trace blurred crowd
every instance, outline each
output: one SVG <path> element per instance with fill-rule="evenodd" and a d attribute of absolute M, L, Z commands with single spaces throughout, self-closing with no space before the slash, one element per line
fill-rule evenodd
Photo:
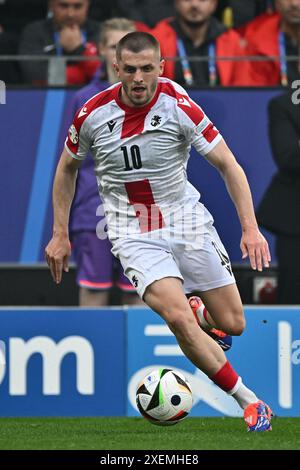
<path fill-rule="evenodd" d="M 49 85 L 54 84 L 83 85 L 91 82 L 101 65 L 99 43 L 103 22 L 115 18 L 126 18 L 134 21 L 136 30 L 149 31 L 160 41 L 162 54 L 167 59 L 164 75 L 188 87 L 211 86 L 266 86 L 287 85 L 300 77 L 300 0 L 130 0 L 113 0 L 109 2 L 102 0 L 0 0 L 0 57 L 0 79 L 9 84 Z M 18 60 L 19 54 L 30 58 L 36 55 L 35 60 Z M 68 57 L 66 69 L 63 62 L 53 59 Z M 13 56 L 17 60 L 10 60 L 6 56 Z M 39 56 L 48 56 L 43 61 Z"/>

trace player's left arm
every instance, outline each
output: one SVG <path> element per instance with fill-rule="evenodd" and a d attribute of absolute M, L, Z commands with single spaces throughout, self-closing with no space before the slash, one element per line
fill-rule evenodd
<path fill-rule="evenodd" d="M 235 205 L 241 225 L 242 231 L 242 236 L 240 245 L 242 253 L 242 260 L 249 256 L 251 267 L 255 270 L 262 271 L 263 267 L 268 267 L 271 260 L 268 244 L 259 230 L 255 215 L 251 193 L 247 179 L 243 170 L 236 160 L 233 154 L 222 138 L 215 146 L 215 147 L 204 156 L 214 167 L 218 169 L 224 180 L 228 191 Z"/>

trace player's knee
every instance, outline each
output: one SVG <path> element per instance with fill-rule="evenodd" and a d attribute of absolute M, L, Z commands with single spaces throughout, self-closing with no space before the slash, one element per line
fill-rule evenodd
<path fill-rule="evenodd" d="M 177 310 L 172 312 L 167 321 L 168 325 L 170 329 L 175 335 L 175 336 L 182 335 L 186 337 L 189 335 L 189 331 L 195 326 L 196 322 L 193 316 L 194 315 L 187 315 L 185 311 L 181 310 Z"/>
<path fill-rule="evenodd" d="M 243 315 L 239 315 L 239 316 L 234 317 L 226 329 L 226 333 L 233 336 L 240 336 L 243 332 L 245 328 L 246 324 L 245 319 Z"/>

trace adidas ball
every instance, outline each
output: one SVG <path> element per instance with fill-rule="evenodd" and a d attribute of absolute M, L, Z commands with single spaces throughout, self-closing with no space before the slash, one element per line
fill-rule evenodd
<path fill-rule="evenodd" d="M 192 407 L 192 393 L 190 385 L 182 374 L 176 370 L 166 369 L 158 369 L 153 371 L 145 377 L 139 385 L 136 394 L 136 400 L 138 409 L 143 417 L 147 419 L 152 423 L 158 425 L 172 425 L 177 423 L 186 417 L 189 413 Z"/>

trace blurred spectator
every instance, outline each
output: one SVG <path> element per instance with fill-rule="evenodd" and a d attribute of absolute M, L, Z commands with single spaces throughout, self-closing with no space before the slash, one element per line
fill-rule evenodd
<path fill-rule="evenodd" d="M 160 21 L 175 14 L 174 4 L 174 0 L 115 0 L 119 11 L 125 16 L 132 19 L 143 22 L 152 28 Z M 215 15 L 220 21 L 225 23 L 227 27 L 238 26 L 251 20 L 257 15 L 266 11 L 266 6 L 270 4 L 272 0 L 219 0 Z M 229 21 L 226 19 L 230 17 Z"/>
<path fill-rule="evenodd" d="M 99 26 L 97 22 L 88 19 L 89 0 L 49 0 L 49 9 L 51 13 L 51 18 L 32 23 L 27 26 L 23 32 L 20 43 L 19 53 L 34 55 L 45 54 L 53 56 L 72 55 L 97 56 L 97 49 Z M 91 80 L 95 72 L 99 65 L 99 61 L 83 61 L 79 62 L 68 62 L 66 70 L 66 83 L 75 85 L 84 84 Z M 36 84 L 46 84 L 48 80 L 48 62 L 35 61 L 35 62 L 22 61 L 21 66 L 25 82 Z"/>
<path fill-rule="evenodd" d="M 248 24 L 246 27 L 244 36 L 247 42 L 247 54 L 251 56 L 276 56 L 280 60 L 260 61 L 252 61 L 249 66 L 248 78 L 247 79 L 248 85 L 257 86 L 287 85 L 296 79 L 300 79 L 300 61 L 287 61 L 285 56 L 295 56 L 299 57 L 300 37 L 300 0 L 275 0 L 275 5 L 277 12 L 273 14 L 263 14 Z"/>
<path fill-rule="evenodd" d="M 127 17 L 133 20 L 145 23 L 148 27 L 152 28 L 161 20 L 170 16 L 174 16 L 174 0 L 142 0 L 144 1 L 136 0 L 118 0 L 116 1 L 118 9 L 122 15 Z"/>
<path fill-rule="evenodd" d="M 70 226 L 70 231 L 72 243 L 72 248 L 77 266 L 77 282 L 80 288 L 79 293 L 79 302 L 81 306 L 96 306 L 107 305 L 109 301 L 109 292 L 113 285 L 114 268 L 116 261 L 111 252 L 111 245 L 107 237 L 99 239 L 96 233 L 97 224 L 105 225 L 96 213 L 98 207 L 101 203 L 99 196 L 92 157 L 89 155 L 84 161 L 78 173 L 75 198 L 72 206 Z M 101 29 L 99 50 L 105 62 L 101 67 L 92 83 L 79 91 L 75 95 L 73 105 L 73 115 L 90 98 L 118 80 L 114 70 L 113 65 L 115 58 L 116 43 L 127 33 L 135 30 L 134 22 L 123 18 L 114 18 L 102 23 Z M 134 289 L 118 263 L 118 277 L 117 284 L 123 293 L 121 302 L 126 304 L 141 303 Z"/>
<path fill-rule="evenodd" d="M 176 17 L 168 18 L 159 22 L 152 32 L 160 42 L 162 55 L 166 58 L 179 56 L 179 61 L 166 60 L 164 75 L 183 85 L 190 86 L 213 86 L 217 84 L 227 86 L 243 84 L 240 78 L 240 69 L 244 65 L 236 61 L 217 61 L 217 57 L 224 57 L 243 56 L 243 50 L 240 43 L 240 37 L 238 33 L 232 30 L 227 31 L 224 25 L 213 16 L 217 6 L 217 0 L 175 0 Z M 190 61 L 185 58 L 188 57 L 209 57 L 209 61 Z"/>
<path fill-rule="evenodd" d="M 277 252 L 279 276 L 278 281 L 278 304 L 300 304 L 300 180 L 300 104 L 293 103 L 290 92 L 270 100 L 269 108 L 269 135 L 274 159 L 278 169 L 269 186 L 257 211 L 258 223 L 276 235 L 277 239 L 276 252 Z"/>

